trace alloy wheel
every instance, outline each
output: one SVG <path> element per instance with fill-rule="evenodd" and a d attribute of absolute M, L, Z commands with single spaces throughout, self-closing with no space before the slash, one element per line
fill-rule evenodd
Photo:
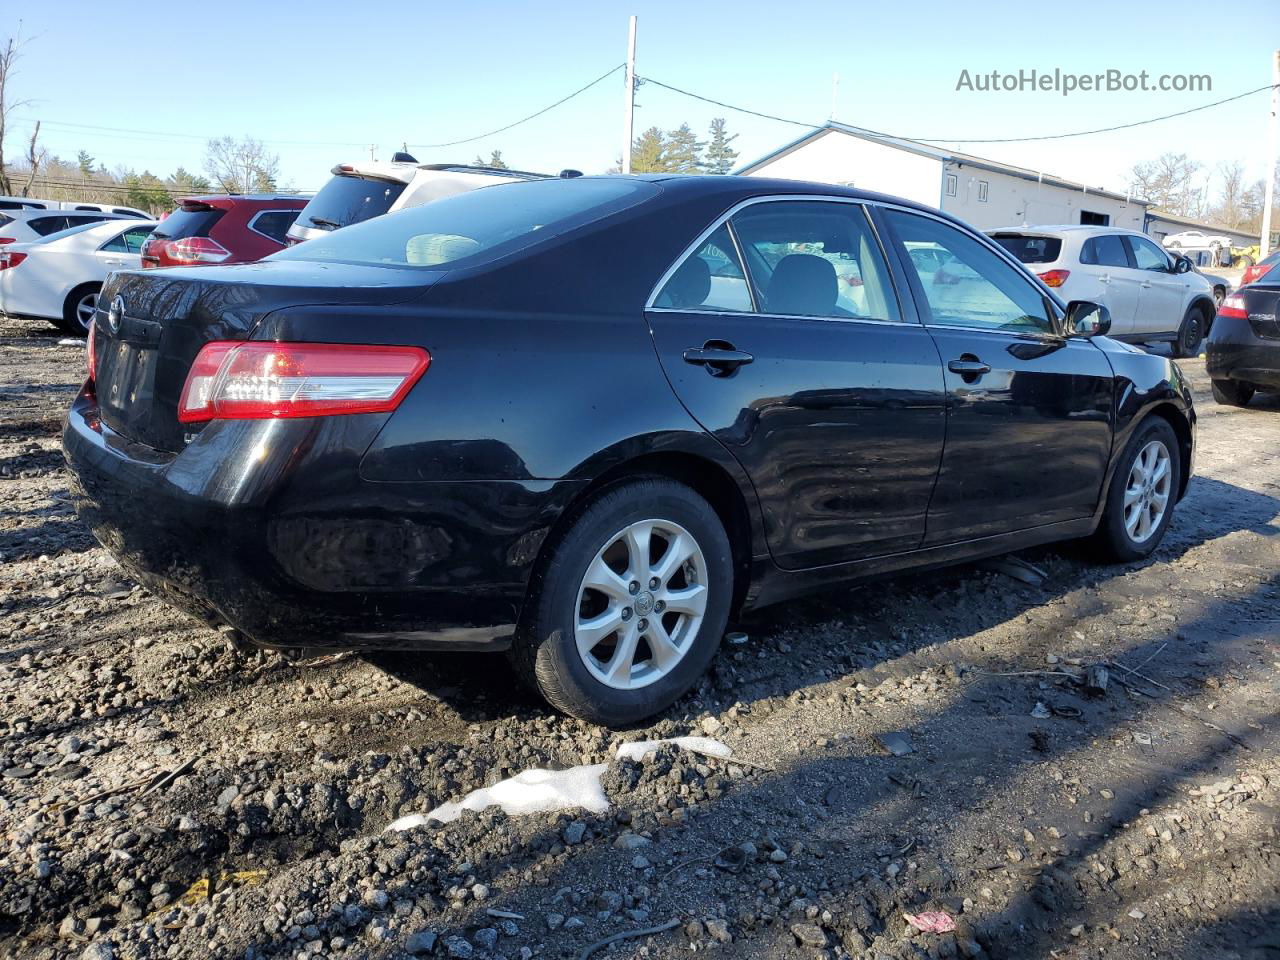
<path fill-rule="evenodd" d="M 87 333 L 90 323 L 95 319 L 98 295 L 96 291 L 82 297 L 75 305 L 75 317 L 82 330 Z"/>
<path fill-rule="evenodd" d="M 1125 489 L 1123 504 L 1125 530 L 1134 543 L 1145 543 L 1160 526 L 1168 507 L 1171 490 L 1172 468 L 1169 450 L 1161 440 L 1151 440 L 1140 450 L 1130 469 Z"/>
<path fill-rule="evenodd" d="M 708 569 L 701 547 L 686 529 L 671 521 L 652 519 L 634 522 L 610 537 L 588 566 L 579 586 L 575 622 L 575 647 L 584 664 L 595 679 L 614 689 L 629 690 L 647 686 L 670 673 L 690 649 L 702 624 L 708 600 Z"/>

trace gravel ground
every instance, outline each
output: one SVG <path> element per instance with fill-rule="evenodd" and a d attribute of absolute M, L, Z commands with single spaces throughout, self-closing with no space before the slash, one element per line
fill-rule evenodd
<path fill-rule="evenodd" d="M 69 510 L 58 435 L 62 413 L 81 377 L 82 355 L 39 323 L 5 320 L 0 331 L 0 957 L 572 957 L 611 935 L 666 925 L 663 931 L 619 941 L 594 956 L 671 958 L 706 949 L 731 957 L 1275 958 L 1280 955 L 1280 754 L 1276 715 L 1280 664 L 1280 400 L 1264 399 L 1242 412 L 1213 404 L 1201 361 L 1186 362 L 1200 400 L 1198 473 L 1161 549 L 1147 564 L 1096 567 L 1076 545 L 1026 553 L 1048 577 L 1028 585 L 987 564 L 913 576 L 773 608 L 744 625 L 746 641 L 725 647 L 706 681 L 653 724 L 620 735 L 553 714 L 520 689 L 501 657 L 423 655 L 292 663 L 274 654 L 243 654 L 130 583 Z M 390 835 L 384 825 L 528 768 L 605 762 L 623 739 L 711 734 L 734 749 L 730 762 L 665 749 L 641 762 L 614 761 L 603 778 L 611 810 L 511 818 L 493 810 Z M 917 932 L 903 916 L 933 910 L 955 919 L 953 933 Z M 1110 684 L 1091 697 L 1081 679 L 1093 665 L 1109 664 Z"/>

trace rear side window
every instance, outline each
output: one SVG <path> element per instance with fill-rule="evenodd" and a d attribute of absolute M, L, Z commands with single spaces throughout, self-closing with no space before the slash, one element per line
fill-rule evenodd
<path fill-rule="evenodd" d="M 284 245 L 288 229 L 298 217 L 300 210 L 269 210 L 258 213 L 250 222 L 249 228 L 268 237 L 279 244 Z"/>
<path fill-rule="evenodd" d="M 103 216 L 87 215 L 70 215 L 66 217 L 67 227 L 77 226 L 86 224 L 99 223 L 108 218 Z"/>
<path fill-rule="evenodd" d="M 222 216 L 224 211 L 216 208 L 200 206 L 198 207 L 181 207 L 173 212 L 154 229 L 154 236 L 170 239 L 179 239 L 191 237 L 208 236 L 210 231 Z"/>
<path fill-rule="evenodd" d="M 635 205 L 661 192 L 655 184 L 618 178 L 542 179 L 503 186 L 501 190 L 480 189 L 452 196 L 387 217 L 380 217 L 272 254 L 271 259 L 346 262 L 377 265 L 427 267 L 474 265 L 488 262 Z"/>
<path fill-rule="evenodd" d="M 683 310 L 700 310 L 734 312 L 751 312 L 753 306 L 745 275 L 727 227 L 722 225 L 696 250 L 686 258 L 668 280 L 653 303 L 656 308 Z"/>
<path fill-rule="evenodd" d="M 6 226 L 14 221 L 14 218 L 8 215 L 0 214 L 0 227 Z"/>
<path fill-rule="evenodd" d="M 335 229 L 364 221 L 386 213 L 405 188 L 403 182 L 355 176 L 339 175 L 330 180 L 307 204 L 302 214 L 301 225 L 310 228 Z"/>
<path fill-rule="evenodd" d="M 1080 259 L 1082 264 L 1121 267 L 1129 267 L 1128 260 L 1124 244 L 1120 236 L 1112 234 L 1093 237 L 1086 240 L 1082 247 Z"/>
<path fill-rule="evenodd" d="M 27 221 L 32 230 L 42 236 L 47 236 L 53 233 L 66 229 L 68 225 L 66 216 L 56 215 L 32 218 Z"/>
<path fill-rule="evenodd" d="M 992 239 L 1022 263 L 1033 264 L 1053 263 L 1060 258 L 1062 242 L 1059 238 L 1013 234 L 994 234 Z"/>

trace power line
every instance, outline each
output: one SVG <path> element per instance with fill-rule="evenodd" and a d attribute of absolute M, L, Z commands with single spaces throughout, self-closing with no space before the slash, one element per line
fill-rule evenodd
<path fill-rule="evenodd" d="M 1000 138 L 959 138 L 928 136 L 904 136 L 858 127 L 868 133 L 881 137 L 931 143 L 970 143 L 974 144 L 1031 142 L 1071 138 L 1132 128 L 1182 116 L 1217 107 L 1271 89 L 1272 85 L 1268 84 L 1221 100 L 1165 115 L 1108 127 L 1066 133 L 1024 137 Z M 812 129 L 824 124 L 792 119 L 749 109 L 711 98 L 661 82 L 654 78 L 638 78 L 641 83 L 649 83 L 688 97 L 738 112 L 784 123 Z"/>
<path fill-rule="evenodd" d="M 623 68 L 626 64 L 618 64 L 587 84 L 548 106 L 519 120 L 483 134 L 453 141 L 441 143 L 423 144 L 407 144 L 415 148 L 438 148 L 454 146 L 470 143 L 504 132 L 538 117 L 561 105 L 588 90 Z"/>

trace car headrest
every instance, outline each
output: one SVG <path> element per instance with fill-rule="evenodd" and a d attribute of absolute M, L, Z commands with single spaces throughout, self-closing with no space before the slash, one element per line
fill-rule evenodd
<path fill-rule="evenodd" d="M 808 316 L 831 315 L 836 305 L 838 294 L 838 284 L 835 268 L 827 259 L 811 254 L 789 254 L 779 261 L 770 279 L 765 299 L 768 311 L 777 314 Z"/>
<path fill-rule="evenodd" d="M 709 264 L 701 257 L 696 255 L 687 259 L 677 270 L 665 287 L 665 306 L 676 308 L 691 308 L 704 304 L 711 291 L 711 274 Z"/>

